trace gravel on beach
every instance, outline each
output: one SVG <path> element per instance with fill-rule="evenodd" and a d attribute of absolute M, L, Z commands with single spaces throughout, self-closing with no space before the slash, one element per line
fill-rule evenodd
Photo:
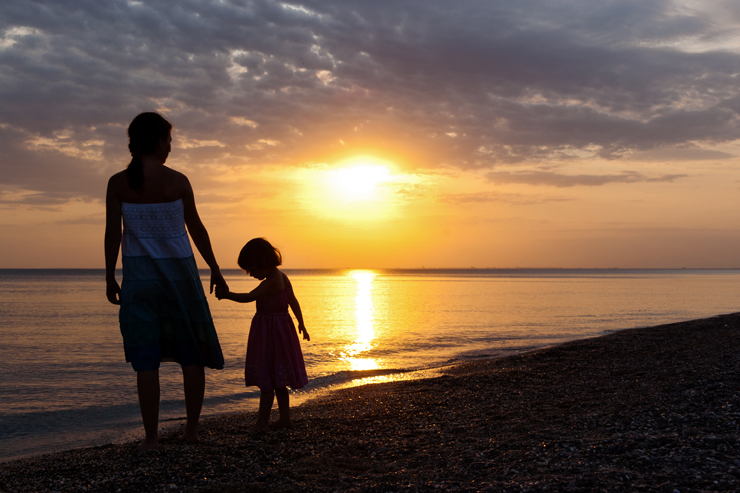
<path fill-rule="evenodd" d="M 139 453 L 135 443 L 114 444 L 0 463 L 0 491 L 133 491 L 264 492 L 323 491 L 389 492 L 420 491 L 542 491 L 605 492 L 634 491 L 687 492 L 740 490 L 740 366 L 739 313 L 700 320 L 629 330 L 500 359 L 480 360 L 449 367 L 433 378 L 366 385 L 338 390 L 293 408 L 294 428 L 261 434 L 248 431 L 256 417 L 254 412 L 203 419 L 200 445 L 182 444 L 173 432 L 162 437 L 160 452 Z"/>

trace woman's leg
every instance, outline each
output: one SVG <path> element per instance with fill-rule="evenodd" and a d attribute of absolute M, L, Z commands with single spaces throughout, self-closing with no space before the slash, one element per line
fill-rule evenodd
<path fill-rule="evenodd" d="M 137 372 L 137 385 L 140 408 L 145 432 L 145 438 L 139 446 L 140 450 L 158 450 L 158 416 L 160 396 L 159 374 L 158 370 L 142 371 Z"/>
<path fill-rule="evenodd" d="M 252 429 L 254 431 L 266 431 L 269 426 L 269 419 L 274 399 L 274 391 L 262 391 L 260 395 L 260 401 L 257 422 Z"/>
<path fill-rule="evenodd" d="M 287 387 L 284 387 L 275 391 L 277 399 L 280 417 L 278 421 L 274 423 L 270 426 L 276 428 L 287 427 L 291 427 L 292 425 L 290 418 L 289 393 Z"/>
<path fill-rule="evenodd" d="M 205 384 L 205 374 L 203 366 L 196 365 L 194 366 L 182 366 L 187 420 L 184 433 L 181 438 L 191 443 L 199 443 L 198 424 L 204 398 Z"/>

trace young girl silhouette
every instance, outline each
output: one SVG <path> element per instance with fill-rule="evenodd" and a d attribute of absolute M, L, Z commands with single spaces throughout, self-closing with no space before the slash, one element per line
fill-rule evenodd
<path fill-rule="evenodd" d="M 298 329 L 302 334 L 304 340 L 311 340 L 305 327 L 300 306 L 287 276 L 277 268 L 282 262 L 280 251 L 263 238 L 256 238 L 249 241 L 241 250 L 237 263 L 248 274 L 261 281 L 258 287 L 248 293 L 232 293 L 227 287 L 217 286 L 216 293 L 219 300 L 226 299 L 242 303 L 256 301 L 256 313 L 252 321 L 248 339 L 245 368 L 245 386 L 258 386 L 261 391 L 258 419 L 253 431 L 263 431 L 271 427 L 291 427 L 288 386 L 294 389 L 303 388 L 308 382 L 302 352 L 293 321 L 288 311 L 289 305 L 298 321 Z M 280 416 L 278 421 L 268 424 L 275 394 L 277 398 Z"/>

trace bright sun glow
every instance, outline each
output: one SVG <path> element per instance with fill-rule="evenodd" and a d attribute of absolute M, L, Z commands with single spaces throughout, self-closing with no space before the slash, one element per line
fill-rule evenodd
<path fill-rule="evenodd" d="M 415 176 L 399 172 L 397 165 L 392 162 L 366 155 L 334 163 L 323 163 L 297 171 L 292 177 L 302 185 L 296 197 L 304 209 L 324 218 L 358 225 L 387 220 L 397 217 L 401 211 L 400 206 L 406 196 L 398 191 L 405 191 L 413 187 L 417 181 Z"/>
<path fill-rule="evenodd" d="M 359 201 L 378 200 L 382 198 L 380 187 L 386 182 L 390 181 L 390 171 L 388 167 L 370 162 L 365 163 L 361 162 L 356 164 L 345 167 L 328 172 L 327 178 L 330 185 L 337 197 L 349 202 Z"/>

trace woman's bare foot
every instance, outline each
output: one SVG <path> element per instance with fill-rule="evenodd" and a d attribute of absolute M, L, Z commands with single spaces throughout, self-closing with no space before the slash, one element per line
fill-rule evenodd
<path fill-rule="evenodd" d="M 194 426 L 186 424 L 183 430 L 182 434 L 180 434 L 178 438 L 183 441 L 192 444 L 196 444 L 200 443 L 199 436 L 199 430 L 197 422 Z"/>
<path fill-rule="evenodd" d="M 146 438 L 139 444 L 138 450 L 143 451 L 158 451 L 158 442 L 157 438 L 152 439 Z"/>
<path fill-rule="evenodd" d="M 183 429 L 181 434 L 177 438 L 185 442 L 195 444 L 200 442 L 200 436 L 198 433 L 198 424 L 197 422 L 193 425 L 186 423 Z"/>
<path fill-rule="evenodd" d="M 287 428 L 291 428 L 293 427 L 292 422 L 291 420 L 285 420 L 281 418 L 274 422 L 270 423 L 269 428 L 274 429 Z"/>

